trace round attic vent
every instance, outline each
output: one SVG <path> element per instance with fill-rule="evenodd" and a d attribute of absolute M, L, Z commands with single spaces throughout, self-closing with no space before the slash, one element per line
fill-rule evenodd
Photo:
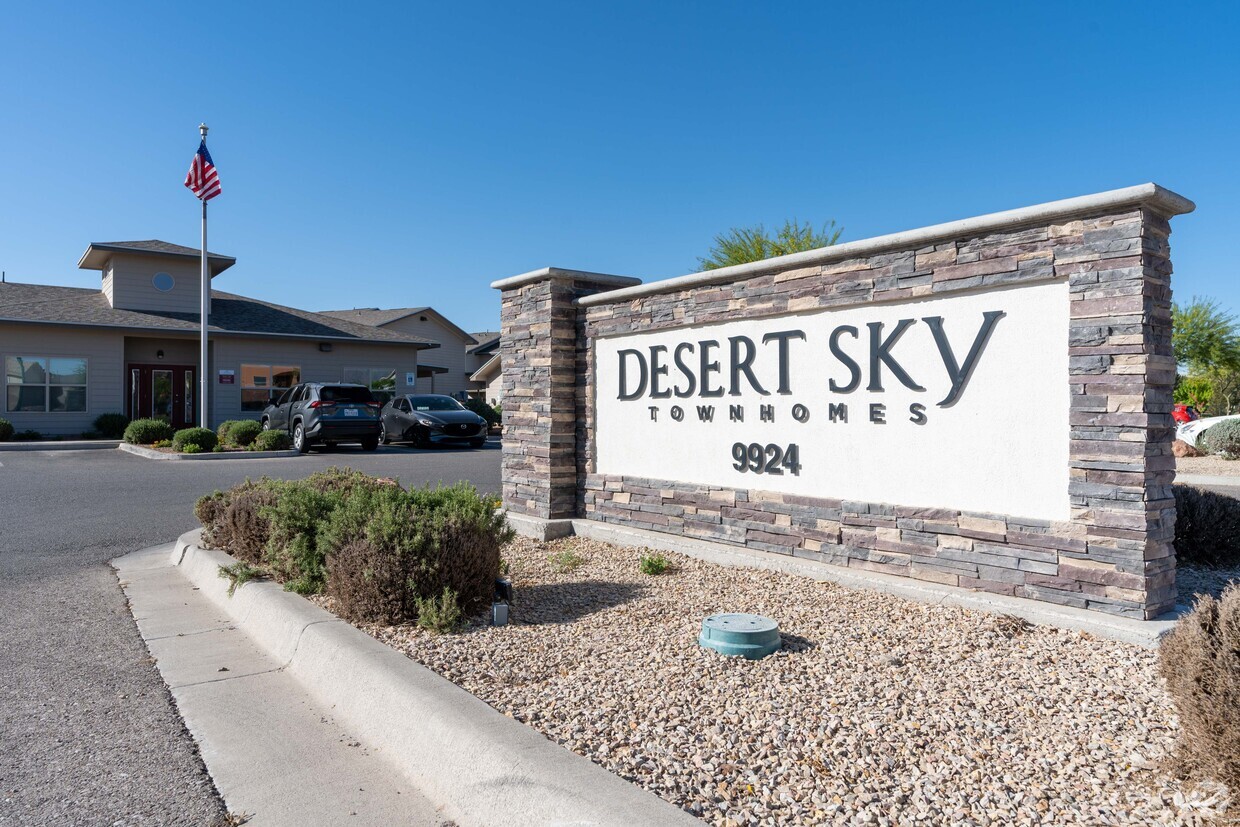
<path fill-rule="evenodd" d="M 165 272 L 159 272 L 154 275 L 152 281 L 154 287 L 158 290 L 163 292 L 167 292 L 173 289 L 175 282 L 173 277 L 169 274 Z"/>

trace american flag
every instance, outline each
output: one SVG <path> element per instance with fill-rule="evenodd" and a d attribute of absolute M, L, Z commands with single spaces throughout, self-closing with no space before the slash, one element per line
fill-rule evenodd
<path fill-rule="evenodd" d="M 183 184 L 189 189 L 201 200 L 205 202 L 221 193 L 221 187 L 219 177 L 206 146 L 204 138 L 197 150 Z"/>

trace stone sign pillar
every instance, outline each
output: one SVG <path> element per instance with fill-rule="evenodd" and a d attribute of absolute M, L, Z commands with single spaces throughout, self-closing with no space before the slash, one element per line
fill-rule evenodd
<path fill-rule="evenodd" d="M 1153 184 L 1143 184 L 650 283 L 551 268 L 494 283 L 503 292 L 504 502 L 527 525 L 557 521 L 556 532 L 617 530 L 624 537 L 674 535 L 681 544 L 740 546 L 748 550 L 1143 619 L 1157 618 L 1175 606 L 1172 388 L 1170 218 L 1193 210 L 1192 202 Z"/>
<path fill-rule="evenodd" d="M 582 296 L 641 283 L 639 279 L 553 268 L 547 268 L 494 282 L 491 286 L 502 291 L 500 354 L 504 437 L 502 458 L 503 504 L 509 511 L 548 520 L 576 517 L 578 467 L 576 445 L 579 410 L 585 401 L 578 399 L 578 354 L 583 352 L 575 301 Z"/>

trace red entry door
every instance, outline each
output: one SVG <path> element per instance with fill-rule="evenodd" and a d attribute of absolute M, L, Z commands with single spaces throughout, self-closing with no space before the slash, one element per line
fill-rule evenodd
<path fill-rule="evenodd" d="M 194 366 L 158 364 L 130 364 L 128 368 L 129 380 L 127 412 L 131 419 L 146 418 L 164 418 L 176 429 L 191 427 L 196 424 L 196 370 Z"/>

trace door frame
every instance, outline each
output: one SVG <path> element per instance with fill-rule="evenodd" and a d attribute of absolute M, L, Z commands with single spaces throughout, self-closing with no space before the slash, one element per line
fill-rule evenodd
<path fill-rule="evenodd" d="M 197 424 L 198 403 L 197 364 L 185 364 L 128 362 L 125 371 L 125 412 L 132 420 L 152 416 L 154 372 L 170 372 L 172 376 L 172 392 L 170 422 L 175 429 L 193 427 Z M 133 384 L 133 371 L 139 372 L 136 404 Z M 187 395 L 191 403 L 186 417 Z M 134 410 L 135 403 L 138 409 Z"/>

